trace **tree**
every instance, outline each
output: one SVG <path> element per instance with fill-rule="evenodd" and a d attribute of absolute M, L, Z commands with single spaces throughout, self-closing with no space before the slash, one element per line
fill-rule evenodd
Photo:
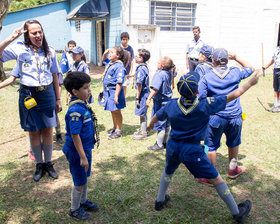
<path fill-rule="evenodd" d="M 11 0 L 1 0 L 0 3 L 0 33 L 2 29 L 2 23 L 5 17 L 6 16 L 9 9 L 10 3 Z M 3 64 L 4 63 L 0 62 L 0 80 L 4 80 L 6 78 L 5 73 L 3 69 Z"/>

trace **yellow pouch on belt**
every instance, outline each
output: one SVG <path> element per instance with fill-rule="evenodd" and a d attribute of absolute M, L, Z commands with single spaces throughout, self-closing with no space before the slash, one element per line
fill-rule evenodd
<path fill-rule="evenodd" d="M 25 106 L 28 110 L 32 108 L 37 105 L 37 104 L 36 100 L 32 97 L 28 96 L 30 97 L 26 97 L 24 100 L 24 104 Z"/>

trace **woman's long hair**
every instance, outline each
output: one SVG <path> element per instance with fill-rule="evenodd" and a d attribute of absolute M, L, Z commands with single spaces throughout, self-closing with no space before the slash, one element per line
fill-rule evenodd
<path fill-rule="evenodd" d="M 29 20 L 24 23 L 24 30 L 26 30 L 28 31 L 24 33 L 24 38 L 25 46 L 26 44 L 29 48 L 32 44 L 29 36 L 28 27 L 29 25 L 34 24 L 39 24 L 43 33 L 43 36 L 42 45 L 45 56 L 46 58 L 49 52 L 49 47 L 47 42 L 45 36 L 42 26 L 39 22 L 39 21 L 32 19 L 33 20 Z"/>
<path fill-rule="evenodd" d="M 119 46 L 114 46 L 116 47 L 112 47 L 116 50 L 116 52 L 119 56 L 119 61 L 120 59 L 123 63 L 124 67 L 126 67 L 128 62 L 130 61 L 130 57 L 131 57 L 129 52 L 125 50 Z"/>

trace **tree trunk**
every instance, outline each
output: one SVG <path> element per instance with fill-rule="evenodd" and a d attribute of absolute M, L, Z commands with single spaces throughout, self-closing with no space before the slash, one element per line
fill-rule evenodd
<path fill-rule="evenodd" d="M 0 3 L 0 33 L 2 29 L 2 23 L 9 10 L 10 2 L 12 0 L 1 0 Z M 5 73 L 3 69 L 3 64 L 4 63 L 0 62 L 0 80 L 4 80 L 6 78 Z"/>

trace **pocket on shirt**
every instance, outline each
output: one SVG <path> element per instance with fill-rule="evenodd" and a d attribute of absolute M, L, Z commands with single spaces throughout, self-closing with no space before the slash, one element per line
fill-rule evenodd
<path fill-rule="evenodd" d="M 18 60 L 19 72 L 30 73 L 32 69 L 32 61 L 31 54 L 27 53 L 23 53 L 19 55 Z"/>

